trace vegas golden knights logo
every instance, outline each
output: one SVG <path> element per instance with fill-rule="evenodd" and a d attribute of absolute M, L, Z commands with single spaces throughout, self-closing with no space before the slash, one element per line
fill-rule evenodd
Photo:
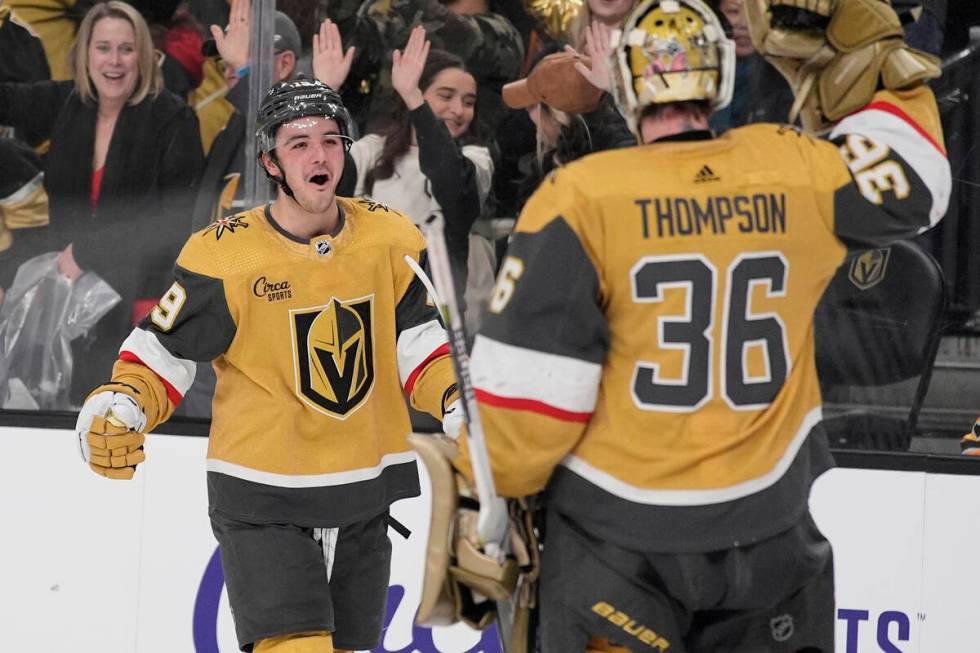
<path fill-rule="evenodd" d="M 370 392 L 374 379 L 373 356 L 372 296 L 342 302 L 334 297 L 328 305 L 290 311 L 293 336 L 296 390 L 302 400 L 315 409 L 330 416 L 344 419 L 361 405 Z"/>
<path fill-rule="evenodd" d="M 867 290 L 881 282 L 885 274 L 890 253 L 890 249 L 874 249 L 866 251 L 852 261 L 849 273 L 849 279 L 859 290 Z"/>

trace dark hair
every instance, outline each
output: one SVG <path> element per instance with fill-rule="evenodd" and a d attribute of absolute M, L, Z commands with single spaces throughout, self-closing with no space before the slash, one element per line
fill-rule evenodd
<path fill-rule="evenodd" d="M 696 117 L 708 119 L 713 112 L 710 101 L 706 100 L 686 100 L 683 101 L 646 105 L 642 110 L 637 120 L 637 125 L 647 118 L 658 118 L 667 108 L 678 109 L 687 112 Z"/>
<path fill-rule="evenodd" d="M 376 165 L 365 174 L 364 194 L 371 194 L 375 181 L 393 177 L 396 161 L 408 152 L 411 144 L 412 129 L 407 108 L 396 95 L 394 99 L 395 109 L 380 133 L 385 139 L 381 154 Z M 419 80 L 419 88 L 424 93 L 443 70 L 457 68 L 471 75 L 461 58 L 447 51 L 434 48 L 430 50 Z M 478 119 L 475 114 L 469 131 L 472 131 Z"/>

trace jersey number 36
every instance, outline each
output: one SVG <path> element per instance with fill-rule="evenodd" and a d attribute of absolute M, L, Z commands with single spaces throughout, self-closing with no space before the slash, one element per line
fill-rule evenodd
<path fill-rule="evenodd" d="M 692 412 L 711 400 L 715 392 L 713 379 L 717 379 L 718 391 L 731 408 L 738 410 L 755 410 L 770 404 L 786 380 L 789 363 L 785 325 L 777 313 L 752 313 L 750 303 L 753 287 L 761 283 L 768 298 L 783 297 L 785 293 L 788 264 L 782 253 L 769 251 L 738 255 L 727 268 L 726 296 L 722 300 L 720 343 L 713 342 L 714 325 L 718 311 L 716 294 L 718 269 L 700 254 L 643 257 L 631 270 L 632 298 L 636 303 L 658 303 L 664 301 L 663 290 L 678 287 L 686 292 L 685 315 L 658 316 L 658 344 L 661 349 L 683 351 L 685 358 L 682 373 L 676 378 L 664 378 L 657 362 L 637 361 L 631 387 L 634 403 L 642 409 L 675 412 Z M 765 362 L 765 374 L 750 376 L 746 360 L 752 348 L 761 348 Z M 721 347 L 719 361 L 722 368 L 713 375 L 714 347 Z"/>

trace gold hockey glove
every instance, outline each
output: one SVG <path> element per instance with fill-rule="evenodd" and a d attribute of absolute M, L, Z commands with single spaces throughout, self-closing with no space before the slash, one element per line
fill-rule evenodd
<path fill-rule="evenodd" d="M 111 383 L 99 387 L 92 393 L 83 405 L 76 423 L 76 431 L 82 457 L 96 473 L 111 479 L 132 479 L 137 465 L 145 460 L 143 449 L 146 418 L 141 406 L 130 394 L 126 386 L 115 383 Z"/>
<path fill-rule="evenodd" d="M 799 116 L 805 129 L 815 133 L 823 132 L 835 122 L 867 105 L 876 91 L 882 88 L 893 90 L 907 88 L 940 75 L 939 59 L 909 47 L 905 42 L 901 22 L 887 0 L 747 0 L 744 4 L 753 42 L 757 50 L 785 77 L 792 88 L 796 99 L 789 117 L 791 123 Z"/>

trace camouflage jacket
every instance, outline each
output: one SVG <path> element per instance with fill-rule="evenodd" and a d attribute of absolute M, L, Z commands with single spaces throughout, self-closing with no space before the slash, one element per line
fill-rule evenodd
<path fill-rule="evenodd" d="M 503 84 L 518 78 L 523 64 L 524 48 L 520 35 L 508 19 L 496 13 L 459 15 L 437 0 L 366 0 L 351 19 L 350 1 L 331 3 L 331 14 L 335 13 L 347 42 L 358 49 L 354 65 L 343 90 L 344 100 L 349 101 L 362 126 L 372 116 L 390 114 L 390 101 L 398 101 L 390 85 L 391 51 L 405 46 L 412 29 L 419 24 L 424 25 L 433 47 L 447 50 L 462 58 L 478 82 L 477 116 L 487 127 L 496 125 L 505 109 L 499 96 Z"/>

